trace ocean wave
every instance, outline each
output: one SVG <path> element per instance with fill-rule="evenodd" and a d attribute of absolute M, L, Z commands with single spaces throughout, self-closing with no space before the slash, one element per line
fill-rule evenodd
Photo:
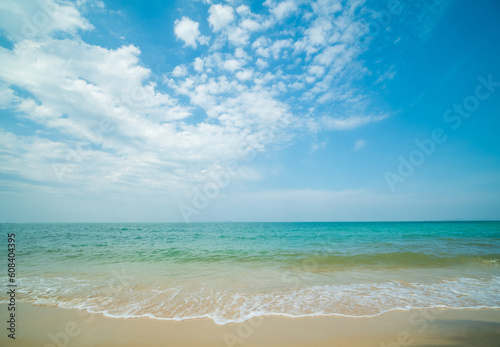
<path fill-rule="evenodd" d="M 375 283 L 330 284 L 291 289 L 260 290 L 202 287 L 195 290 L 180 286 L 170 287 L 166 284 L 153 286 L 141 286 L 137 284 L 125 287 L 96 285 L 82 280 L 55 278 L 38 281 L 25 281 L 20 291 L 22 300 L 37 305 L 79 309 L 112 317 L 122 318 L 145 317 L 156 319 L 181 321 L 186 319 L 209 318 L 219 325 L 242 322 L 255 317 L 266 316 L 277 316 L 298 317 L 321 316 L 371 317 L 395 310 L 409 310 L 419 308 L 500 308 L 500 277 L 493 276 L 487 279 L 465 277 L 452 280 L 445 280 L 422 283 L 395 281 Z"/>
<path fill-rule="evenodd" d="M 333 270 L 343 267 L 374 266 L 379 267 L 444 267 L 466 265 L 491 266 L 500 265 L 500 253 L 491 253 L 478 255 L 458 254 L 433 254 L 417 252 L 391 252 L 348 254 L 325 252 L 305 252 L 279 251 L 269 252 L 263 251 L 253 252 L 237 250 L 213 251 L 192 251 L 172 248 L 158 250 L 136 251 L 133 255 L 109 252 L 105 254 L 101 252 L 94 254 L 87 254 L 86 259 L 91 262 L 97 261 L 101 264 L 105 264 L 121 262 L 180 264 L 267 264 L 272 263 L 278 266 L 295 266 L 305 263 L 310 263 L 324 270 Z M 60 263 L 71 262 L 82 257 L 82 252 L 74 252 L 59 256 Z"/>
<path fill-rule="evenodd" d="M 474 265 L 494 265 L 499 264 L 500 254 L 470 255 L 433 255 L 424 253 L 408 252 L 393 252 L 389 253 L 378 253 L 368 254 L 346 255 L 338 255 L 320 254 L 305 256 L 299 256 L 297 260 L 302 261 L 309 259 L 317 260 L 318 265 L 358 266 L 367 266 L 376 265 L 380 266 L 417 267 L 435 267 L 444 266 L 465 265 L 469 264 Z"/>
<path fill-rule="evenodd" d="M 168 321 L 182 321 L 207 318 L 212 320 L 216 325 L 224 325 L 238 323 L 243 323 L 249 320 L 257 318 L 270 317 L 304 318 L 311 317 L 335 317 L 358 318 L 373 318 L 390 312 L 399 311 L 424 310 L 469 310 L 492 309 L 500 309 L 500 306 L 482 306 L 460 307 L 453 307 L 441 305 L 436 306 L 420 307 L 393 308 L 370 315 L 350 315 L 338 313 L 317 313 L 296 315 L 278 312 L 252 312 L 241 318 L 235 319 L 228 319 L 210 314 L 193 316 L 179 317 L 167 318 L 169 317 L 159 317 L 149 313 L 141 315 L 120 315 L 110 314 L 106 311 L 102 312 L 94 311 L 87 309 L 83 309 L 92 314 L 101 314 L 106 317 L 113 318 L 131 319 L 132 318 L 147 318 Z M 70 308 L 77 308 L 75 307 L 67 307 Z"/>

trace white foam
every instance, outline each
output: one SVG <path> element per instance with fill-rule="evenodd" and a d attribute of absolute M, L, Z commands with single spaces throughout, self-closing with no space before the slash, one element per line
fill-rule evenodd
<path fill-rule="evenodd" d="M 455 309 L 471 309 L 500 308 L 500 277 L 492 276 L 485 279 L 467 277 L 443 280 L 437 280 L 427 283 L 392 281 L 372 283 L 331 284 L 325 285 L 307 286 L 296 289 L 279 289 L 267 290 L 246 288 L 234 289 L 224 289 L 202 286 L 196 289 L 179 286 L 168 287 L 168 282 L 150 287 L 137 285 L 126 287 L 105 286 L 98 281 L 56 277 L 24 279 L 22 289 L 22 300 L 38 305 L 80 309 L 114 318 L 146 318 L 177 321 L 205 318 L 211 319 L 217 324 L 240 323 L 256 317 L 270 316 L 299 317 L 328 316 L 357 317 L 374 317 L 391 311 L 432 308 Z"/>

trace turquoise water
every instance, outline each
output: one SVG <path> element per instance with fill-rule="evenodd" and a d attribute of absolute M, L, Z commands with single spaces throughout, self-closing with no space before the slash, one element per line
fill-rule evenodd
<path fill-rule="evenodd" d="M 19 300 L 39 305 L 79 308 L 116 317 L 146 317 L 179 320 L 208 316 L 219 324 L 243 321 L 255 316 L 270 315 L 302 316 L 323 315 L 371 316 L 392 310 L 419 307 L 500 307 L 500 222 L 480 222 L 416 223 L 235 223 L 93 224 L 1 224 L 0 229 L 7 240 L 7 233 L 16 232 Z M 2 250 L 1 257 L 6 269 L 6 252 Z M 0 279 L 6 286 L 7 276 Z"/>

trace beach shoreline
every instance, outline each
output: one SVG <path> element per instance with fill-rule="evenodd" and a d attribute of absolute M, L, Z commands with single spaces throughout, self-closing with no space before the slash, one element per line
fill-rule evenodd
<path fill-rule="evenodd" d="M 415 309 L 408 311 L 394 311 L 370 318 L 356 318 L 333 316 L 324 316 L 297 318 L 290 318 L 278 316 L 267 316 L 250 319 L 245 322 L 217 325 L 211 319 L 205 318 L 180 321 L 169 321 L 146 318 L 114 318 L 106 317 L 101 314 L 92 314 L 82 310 L 40 306 L 23 303 L 17 303 L 16 340 L 8 338 L 6 329 L 0 338 L 1 346 L 83 346 L 109 347 L 114 346 L 178 346 L 182 347 L 243 346 L 291 346 L 298 347 L 319 346 L 340 346 L 351 347 L 372 346 L 387 347 L 410 346 L 472 346 L 495 347 L 500 339 L 500 309 Z M 7 317 L 7 304 L 0 304 L 0 310 Z"/>

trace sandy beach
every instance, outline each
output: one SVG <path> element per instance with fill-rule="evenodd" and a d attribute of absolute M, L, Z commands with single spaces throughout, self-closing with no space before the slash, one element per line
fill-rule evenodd
<path fill-rule="evenodd" d="M 197 319 L 178 322 L 143 318 L 122 319 L 105 317 L 100 314 L 92 314 L 79 310 L 48 307 L 40 307 L 19 303 L 17 309 L 16 341 L 9 339 L 5 331 L 0 338 L 0 345 L 5 346 L 43 346 L 48 347 L 59 346 L 181 346 L 189 347 L 208 346 L 292 346 L 296 347 L 317 346 L 340 346 L 351 347 L 382 346 L 390 347 L 407 346 L 470 346 L 492 347 L 497 346 L 500 339 L 500 310 L 491 309 L 477 310 L 438 310 L 434 309 L 391 312 L 371 318 L 324 317 L 292 318 L 269 316 L 254 319 L 238 324 L 217 325 L 210 319 Z M 6 305 L 1 304 L 0 312 L 7 312 Z"/>
<path fill-rule="evenodd" d="M 498 269 L 500 223 L 470 222 L 466 223 L 272 223 L 145 224 L 131 225 L 121 224 L 13 225 L 7 227 L 18 230 L 22 250 L 17 259 L 15 341 L 8 338 L 9 313 L 6 301 L 0 304 L 4 325 L 0 346 L 88 347 L 123 346 L 225 347 L 328 346 L 352 347 L 453 346 L 499 347 L 500 337 L 500 279 Z M 11 284 L 3 277 L 5 288 Z"/>

